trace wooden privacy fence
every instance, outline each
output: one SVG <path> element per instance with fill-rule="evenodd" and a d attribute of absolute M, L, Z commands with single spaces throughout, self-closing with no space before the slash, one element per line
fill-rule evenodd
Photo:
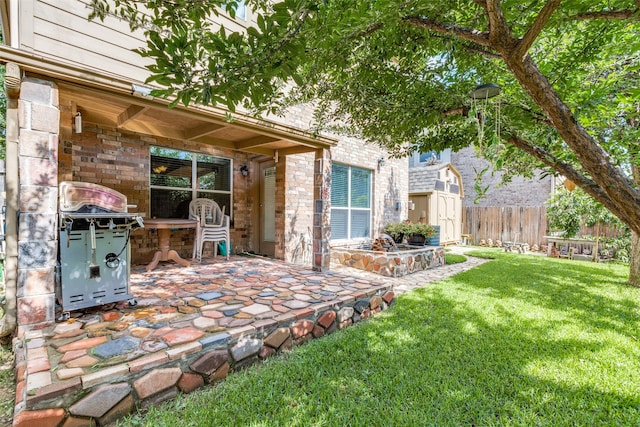
<path fill-rule="evenodd" d="M 493 240 L 526 242 L 530 245 L 536 244 L 540 245 L 545 243 L 544 237 L 547 233 L 546 209 L 542 207 L 472 207 L 463 207 L 462 224 L 463 234 L 470 234 L 472 244 L 479 244 L 480 240 L 492 239 Z"/>
<path fill-rule="evenodd" d="M 494 240 L 526 242 L 531 246 L 535 244 L 542 245 L 547 243 L 545 237 L 549 233 L 546 215 L 546 209 L 542 207 L 463 207 L 462 220 L 462 226 L 463 234 L 471 235 L 470 244 L 479 244 L 480 240 L 490 239 Z M 602 225 L 598 228 L 582 226 L 579 236 L 596 235 L 611 237 L 620 235 L 620 231 L 613 227 Z"/>

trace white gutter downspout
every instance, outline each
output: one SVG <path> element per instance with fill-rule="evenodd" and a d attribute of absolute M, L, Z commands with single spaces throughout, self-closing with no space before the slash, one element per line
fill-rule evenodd
<path fill-rule="evenodd" d="M 5 273 L 5 314 L 0 323 L 0 337 L 8 336 L 15 331 L 17 324 L 17 282 L 18 260 L 18 235 L 19 189 L 18 160 L 18 140 L 19 136 L 18 109 L 18 102 L 21 84 L 20 67 L 14 63 L 6 63 L 5 87 L 7 99 L 6 120 L 6 228 L 5 236 L 6 244 Z"/>
<path fill-rule="evenodd" d="M 10 23 L 9 21 L 10 43 L 11 47 L 18 49 L 19 47 L 19 24 L 18 26 L 20 8 L 19 10 L 19 0 L 10 0 L 10 6 L 8 11 L 10 18 L 9 17 Z"/>

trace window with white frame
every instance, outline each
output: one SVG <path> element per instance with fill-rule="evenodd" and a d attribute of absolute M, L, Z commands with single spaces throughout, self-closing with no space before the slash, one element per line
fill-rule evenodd
<path fill-rule="evenodd" d="M 232 162 L 230 159 L 203 154 L 177 150 L 168 148 L 152 146 L 150 150 L 150 189 L 151 195 L 150 216 L 158 218 L 188 218 L 188 207 L 191 200 L 195 198 L 208 198 L 216 201 L 221 208 L 225 207 L 225 213 L 231 215 Z"/>
<path fill-rule="evenodd" d="M 332 240 L 367 238 L 371 237 L 371 171 L 364 169 L 333 163 L 332 168 L 331 209 L 331 230 Z"/>

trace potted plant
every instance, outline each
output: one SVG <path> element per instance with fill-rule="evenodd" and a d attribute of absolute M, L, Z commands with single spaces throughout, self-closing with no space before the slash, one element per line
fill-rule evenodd
<path fill-rule="evenodd" d="M 407 240 L 409 245 L 426 245 L 430 237 L 432 237 L 435 233 L 434 227 L 427 224 L 410 224 L 410 228 L 407 234 L 408 234 Z"/>
<path fill-rule="evenodd" d="M 387 234 L 393 238 L 396 243 L 402 243 L 404 239 L 404 236 L 410 234 L 412 224 L 407 222 L 399 222 L 397 223 L 388 223 L 383 229 L 383 233 Z"/>

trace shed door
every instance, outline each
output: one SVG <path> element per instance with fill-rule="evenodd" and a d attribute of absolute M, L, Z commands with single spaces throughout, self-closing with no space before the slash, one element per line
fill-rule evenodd
<path fill-rule="evenodd" d="M 445 193 L 439 193 L 438 198 L 438 223 L 440 226 L 440 238 L 441 242 L 457 241 L 456 232 L 456 226 L 459 219 L 457 213 L 457 209 L 456 202 L 459 197 L 458 196 Z"/>

